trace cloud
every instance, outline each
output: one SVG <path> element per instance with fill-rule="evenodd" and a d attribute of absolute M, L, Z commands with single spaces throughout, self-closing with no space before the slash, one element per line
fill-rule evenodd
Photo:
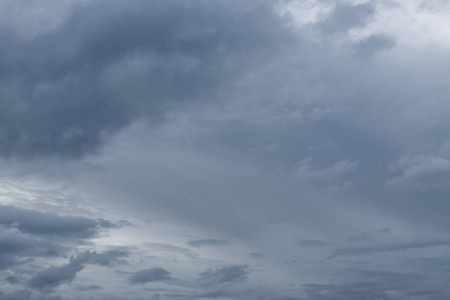
<path fill-rule="evenodd" d="M 446 256 L 438 256 L 436 257 L 417 257 L 411 258 L 407 260 L 408 264 L 414 265 L 418 267 L 420 270 L 432 272 L 438 272 L 447 273 L 447 272 L 450 268 L 450 257 Z"/>
<path fill-rule="evenodd" d="M 301 298 L 294 296 L 274 296 L 276 297 L 271 297 L 270 300 L 298 300 Z M 303 300 L 302 298 L 301 300 Z"/>
<path fill-rule="evenodd" d="M 301 160 L 298 167 L 295 171 L 295 178 L 303 182 L 323 188 L 334 192 L 339 191 L 345 191 L 353 186 L 353 182 L 344 179 L 357 171 L 360 165 L 359 161 L 343 160 L 337 161 L 331 166 L 323 168 L 319 168 L 314 165 L 314 160 L 312 157 L 308 157 Z"/>
<path fill-rule="evenodd" d="M 20 282 L 21 280 L 22 279 L 18 276 L 14 275 L 7 275 L 6 277 L 5 275 L 5 279 L 8 283 L 12 284 L 16 284 Z"/>
<path fill-rule="evenodd" d="M 214 239 L 199 239 L 201 240 L 196 240 L 188 241 L 187 245 L 188 244 L 191 246 L 195 247 L 200 248 L 203 246 L 219 246 L 226 245 L 230 243 L 228 240 Z"/>
<path fill-rule="evenodd" d="M 408 265 L 394 257 L 431 256 L 445 252 L 446 241 L 428 239 L 442 234 L 448 227 L 448 152 L 438 147 L 448 138 L 449 90 L 446 80 L 450 62 L 448 51 L 448 12 L 433 0 L 433 11 L 423 10 L 417 1 L 307 1 L 107 0 L 44 0 L 20 2 L 0 0 L 0 158 L 2 203 L 22 202 L 22 206 L 54 209 L 62 214 L 0 206 L 0 267 L 22 280 L 3 281 L 6 296 L 29 285 L 31 298 L 56 288 L 68 298 L 97 298 L 114 297 L 139 300 L 144 297 L 169 298 L 173 295 L 237 299 L 378 299 L 398 298 L 424 300 L 427 289 L 446 291 L 448 284 L 437 265 L 422 271 L 436 283 L 413 290 L 405 282 L 417 283 L 416 278 L 379 271 L 387 266 L 398 272 L 422 270 L 418 265 Z M 91 265 L 113 267 L 124 257 L 113 253 L 83 254 L 84 249 L 111 249 L 113 245 L 132 245 L 131 272 L 104 272 L 96 283 L 97 272 L 88 272 Z M 38 197 L 20 183 L 25 180 L 54 181 L 67 193 L 53 199 L 50 191 Z M 348 238 L 363 232 L 372 232 L 382 225 L 393 229 L 390 237 L 377 235 L 371 242 Z M 302 10 L 303 26 L 294 26 L 295 20 L 279 11 L 283 4 Z M 20 193 L 13 192 L 2 185 L 8 175 L 17 179 Z M 326 250 L 334 257 L 346 258 L 330 265 L 321 254 Z M 177 279 L 145 285 L 140 283 L 173 276 Z M 369 270 L 355 274 L 347 270 L 365 265 Z M 302 290 L 298 282 L 322 283 Z M 417 234 L 419 242 L 397 242 Z M 56 262 L 71 253 L 79 253 L 67 262 Z M 148 269 L 147 265 L 164 267 L 167 273 Z M 328 241 L 349 241 L 337 247 Z M 126 218 L 134 224 L 113 221 Z M 91 291 L 79 291 L 80 283 Z M 377 278 L 386 277 L 393 286 Z M 242 265 L 250 259 L 254 266 Z M 199 236 L 219 239 L 194 239 Z"/>
<path fill-rule="evenodd" d="M 365 58 L 370 58 L 379 52 L 393 48 L 396 44 L 396 38 L 385 34 L 377 33 L 379 34 L 372 34 L 364 39 L 358 42 L 355 46 L 355 52 L 358 57 Z"/>
<path fill-rule="evenodd" d="M 359 281 L 339 284 L 308 284 L 304 286 L 307 297 L 302 299 L 309 300 L 326 299 L 374 299 L 399 300 L 407 298 L 416 299 L 433 299 L 433 296 L 440 295 L 447 295 L 449 294 L 434 290 L 435 283 L 441 279 L 436 278 L 429 280 L 428 275 L 417 273 L 402 273 L 382 270 L 372 271 L 356 269 L 350 271 Z"/>
<path fill-rule="evenodd" d="M 27 289 L 22 289 L 24 290 L 18 290 L 11 293 L 5 293 L 0 290 L 0 300 L 63 300 L 63 297 L 60 295 L 39 295 L 33 294 L 33 292 Z"/>
<path fill-rule="evenodd" d="M 280 47 L 287 32 L 285 27 L 268 3 L 263 1 L 253 4 L 238 1 L 214 3 L 190 1 L 152 2 L 136 0 L 132 2 L 114 1 L 88 1 L 83 5 L 74 5 L 57 27 L 28 39 L 22 39 L 14 35 L 8 35 L 8 47 L 3 48 L 1 64 L 3 69 L 0 87 L 2 109 L 0 113 L 0 155 L 7 157 L 33 158 L 54 156 L 63 157 L 80 157 L 97 151 L 101 145 L 113 135 L 134 121 L 143 118 L 152 123 L 162 120 L 167 109 L 173 105 L 202 100 L 215 101 L 220 89 L 231 84 L 238 75 Z"/>
<path fill-rule="evenodd" d="M 71 256 L 68 264 L 59 267 L 53 266 L 39 272 L 29 280 L 28 287 L 45 291 L 50 291 L 63 284 L 72 282 L 75 278 L 78 272 L 82 271 L 87 264 L 91 264 L 103 266 L 110 266 L 117 261 L 117 259 L 128 255 L 127 253 L 122 251 L 109 251 L 101 253 L 86 251 L 76 256 Z"/>
<path fill-rule="evenodd" d="M 296 172 L 296 175 L 303 178 L 304 177 L 317 180 L 331 180 L 344 175 L 355 170 L 359 167 L 359 162 L 357 161 L 344 160 L 335 162 L 332 166 L 322 169 L 314 169 L 313 163 L 313 159 L 310 157 L 302 160 L 298 169 Z"/>
<path fill-rule="evenodd" d="M 56 243 L 27 234 L 23 233 L 16 228 L 7 228 L 0 224 L 0 243 L 3 247 L 0 247 L 0 268 L 6 268 L 13 265 L 27 261 L 21 261 L 19 258 L 55 256 L 60 256 L 64 254 L 66 249 L 63 246 Z"/>
<path fill-rule="evenodd" d="M 45 291 L 50 291 L 54 288 L 62 284 L 72 282 L 75 278 L 77 273 L 84 269 L 84 265 L 75 261 L 71 257 L 71 260 L 69 264 L 58 267 L 53 266 L 49 268 L 39 272 L 38 274 L 31 278 L 28 284 L 28 287 Z"/>
<path fill-rule="evenodd" d="M 386 291 L 381 290 L 379 286 L 375 283 L 356 282 L 354 283 L 346 284 L 326 285 L 314 284 L 306 285 L 306 292 L 307 296 L 304 300 L 358 300 L 362 299 L 379 300 L 393 300 L 397 298 L 392 298 Z"/>
<path fill-rule="evenodd" d="M 297 243 L 301 246 L 306 247 L 328 247 L 332 245 L 332 243 L 327 241 L 317 240 L 305 239 L 306 240 L 301 240 Z"/>
<path fill-rule="evenodd" d="M 250 272 L 248 265 L 232 265 L 234 266 L 229 266 L 214 270 L 210 269 L 206 271 L 199 274 L 200 280 L 205 282 L 208 284 L 215 284 L 241 282 L 246 280 L 247 276 Z"/>
<path fill-rule="evenodd" d="M 375 271 L 361 270 L 355 270 L 356 276 L 363 278 L 368 281 L 375 281 L 382 285 L 384 290 L 402 290 L 406 291 L 411 290 L 417 288 L 422 284 L 426 285 L 426 275 L 418 273 L 404 273 L 389 271 L 379 270 Z"/>
<path fill-rule="evenodd" d="M 199 299 L 206 298 L 210 298 L 214 299 L 217 298 L 221 298 L 228 297 L 229 295 L 229 293 L 223 290 L 215 290 L 217 291 L 212 291 L 197 295 L 195 295 L 195 298 L 201 298 Z"/>
<path fill-rule="evenodd" d="M 73 251 L 75 242 L 77 244 L 80 240 L 89 240 L 98 236 L 102 228 L 108 229 L 112 226 L 106 226 L 95 219 L 91 219 L 84 217 L 67 215 L 63 216 L 53 213 L 20 208 L 12 206 L 0 206 L 0 246 L 0 269 L 9 269 L 17 265 L 28 264 L 36 258 L 48 258 L 65 256 L 69 251 Z M 93 263 L 101 265 L 109 265 L 114 257 L 123 257 L 127 255 L 126 251 L 120 250 L 112 250 L 100 254 L 87 252 L 83 254 L 78 255 L 76 259 L 71 258 L 71 263 L 64 267 L 54 267 L 46 273 L 40 275 L 50 277 L 54 273 L 69 274 L 65 279 L 62 275 L 61 280 L 70 280 L 70 272 L 75 275 L 77 268 L 82 268 L 84 263 Z"/>
<path fill-rule="evenodd" d="M 450 187 L 450 160 L 442 157 L 426 156 L 416 156 L 412 157 L 406 157 L 390 165 L 389 169 L 393 174 L 397 173 L 399 175 L 386 183 L 386 188 L 390 190 L 397 191 L 414 190 L 423 192 L 430 189 L 441 189 Z"/>
<path fill-rule="evenodd" d="M 429 241 L 407 242 L 400 242 L 384 244 L 373 245 L 365 246 L 347 247 L 337 248 L 332 251 L 332 255 L 328 259 L 334 258 L 339 256 L 358 255 L 368 254 L 380 252 L 386 252 L 401 251 L 413 249 L 427 248 L 431 247 L 446 246 L 450 245 L 450 240 L 433 240 Z"/>
<path fill-rule="evenodd" d="M 170 244 L 164 243 L 160 243 L 146 242 L 145 241 L 144 246 L 150 249 L 150 251 L 163 254 L 166 255 L 172 256 L 173 254 L 177 255 L 181 255 L 187 257 L 193 258 L 197 256 L 194 252 L 189 249 Z"/>
<path fill-rule="evenodd" d="M 77 286 L 77 290 L 82 291 L 91 291 L 100 290 L 103 288 L 99 285 L 95 284 L 92 284 L 88 285 L 81 285 Z"/>
<path fill-rule="evenodd" d="M 25 209 L 12 206 L 0 206 L 0 224 L 13 227 L 18 228 L 21 232 L 39 236 L 55 236 L 59 238 L 72 238 L 89 239 L 97 236 L 101 228 L 114 228 L 116 225 L 107 220 L 99 219 L 99 221 L 79 216 L 61 216 L 55 213 L 49 212 L 42 212 L 34 210 Z"/>
<path fill-rule="evenodd" d="M 128 280 L 129 284 L 143 284 L 151 282 L 166 280 L 168 280 L 172 279 L 171 274 L 170 272 L 163 268 L 159 267 L 154 267 L 156 268 L 152 268 L 138 271 L 131 274 Z"/>
<path fill-rule="evenodd" d="M 319 28 L 328 33 L 344 33 L 351 29 L 360 27 L 364 26 L 375 13 L 375 6 L 370 3 L 363 3 L 354 5 L 346 3 L 341 2 L 337 2 L 337 3 L 329 14 L 325 18 L 325 19 L 318 23 Z"/>
<path fill-rule="evenodd" d="M 263 258 L 267 256 L 261 253 L 253 252 L 248 254 L 251 255 L 249 256 L 256 258 Z"/>
<path fill-rule="evenodd" d="M 99 227 L 103 228 L 120 229 L 126 227 L 132 226 L 134 225 L 130 222 L 126 220 L 120 220 L 115 223 L 111 222 L 111 221 L 100 218 L 97 219 L 97 220 Z"/>

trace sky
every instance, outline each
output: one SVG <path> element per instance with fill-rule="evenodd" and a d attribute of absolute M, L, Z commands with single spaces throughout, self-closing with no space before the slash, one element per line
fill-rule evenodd
<path fill-rule="evenodd" d="M 442 300 L 450 298 L 450 202 L 450 113 L 448 75 L 450 67 L 450 2 L 443 0 L 180 0 L 0 0 L 0 300 L 214 300 Z"/>

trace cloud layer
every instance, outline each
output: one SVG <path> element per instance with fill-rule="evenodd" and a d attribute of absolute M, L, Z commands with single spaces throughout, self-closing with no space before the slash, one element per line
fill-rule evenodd
<path fill-rule="evenodd" d="M 450 160 L 448 88 L 450 5 L 443 1 L 387 1 L 325 0 L 291 1 L 185 0 L 155 1 L 134 0 L 45 0 L 37 2 L 0 1 L 0 271 L 0 300 L 143 299 L 309 300 L 344 299 L 426 300 L 449 299 L 448 275 Z"/>

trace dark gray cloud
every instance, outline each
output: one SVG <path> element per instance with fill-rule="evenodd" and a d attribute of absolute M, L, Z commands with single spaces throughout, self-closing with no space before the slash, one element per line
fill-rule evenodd
<path fill-rule="evenodd" d="M 159 267 L 154 267 L 156 268 L 152 268 L 138 271 L 131 274 L 128 280 L 129 284 L 145 284 L 145 283 L 172 279 L 171 274 L 170 272 L 163 268 Z"/>
<path fill-rule="evenodd" d="M 309 300 L 314 299 L 382 299 L 391 300 L 414 299 L 433 299 L 437 296 L 440 297 L 445 295 L 448 297 L 450 291 L 442 286 L 439 287 L 435 284 L 443 279 L 436 277 L 432 279 L 427 275 L 418 273 L 403 273 L 388 271 L 383 271 L 351 270 L 352 276 L 361 280 L 348 283 L 336 284 L 311 284 L 305 285 L 305 291 L 308 298 L 300 298 Z"/>
<path fill-rule="evenodd" d="M 80 291 L 91 291 L 100 290 L 103 288 L 99 285 L 95 284 L 92 284 L 88 285 L 81 285 L 77 286 L 77 290 Z"/>
<path fill-rule="evenodd" d="M 3 245 L 0 248 L 0 268 L 6 268 L 10 266 L 27 262 L 30 257 L 60 256 L 64 254 L 66 250 L 65 247 L 56 243 L 27 234 L 20 231 L 16 228 L 8 228 L 0 225 L 0 245 Z"/>
<path fill-rule="evenodd" d="M 20 282 L 21 280 L 22 279 L 18 276 L 14 275 L 7 275 L 6 277 L 5 275 L 5 280 L 11 284 L 15 284 Z"/>
<path fill-rule="evenodd" d="M 101 253 L 86 251 L 76 256 L 71 256 L 68 264 L 59 267 L 53 266 L 39 272 L 29 280 L 28 287 L 45 291 L 50 291 L 63 284 L 72 282 L 75 278 L 78 272 L 82 271 L 85 267 L 85 265 L 91 264 L 103 266 L 112 266 L 112 264 L 117 262 L 119 257 L 120 258 L 127 256 L 127 253 L 123 251 L 109 251 Z"/>
<path fill-rule="evenodd" d="M 115 223 L 108 220 L 102 219 L 103 218 L 98 218 L 97 220 L 100 227 L 104 228 L 119 229 L 126 227 L 132 226 L 134 225 L 130 222 L 126 220 L 120 220 Z"/>
<path fill-rule="evenodd" d="M 438 256 L 436 257 L 416 257 L 408 259 L 406 261 L 408 265 L 413 265 L 424 272 L 447 273 L 450 268 L 450 257 L 446 256 Z"/>
<path fill-rule="evenodd" d="M 325 19 L 318 24 L 321 29 L 328 33 L 334 34 L 335 33 L 344 33 L 351 29 L 364 26 L 375 13 L 375 6 L 369 2 L 354 5 L 338 1 L 330 13 L 325 17 Z"/>
<path fill-rule="evenodd" d="M 249 253 L 250 256 L 256 258 L 263 258 L 267 256 L 261 253 L 255 252 L 251 252 L 253 253 Z"/>
<path fill-rule="evenodd" d="M 19 290 L 21 291 L 16 291 L 12 293 L 8 294 L 4 293 L 5 292 L 0 291 L 0 299 L 5 300 L 13 300 L 18 299 L 16 300 L 26 299 L 30 299 L 31 293 L 31 291 L 27 290 Z"/>
<path fill-rule="evenodd" d="M 199 274 L 200 280 L 208 284 L 216 284 L 237 282 L 241 282 L 246 280 L 247 276 L 250 272 L 250 269 L 248 265 L 232 265 L 234 266 L 229 266 L 214 270 L 210 269 L 206 271 Z"/>
<path fill-rule="evenodd" d="M 291 296 L 274 296 L 276 297 L 271 297 L 270 300 L 297 300 L 301 299 L 299 297 Z"/>
<path fill-rule="evenodd" d="M 187 245 L 188 244 L 191 246 L 199 248 L 203 246 L 221 246 L 226 245 L 230 243 L 228 240 L 216 239 L 199 239 L 201 240 L 196 240 L 188 241 Z"/>
<path fill-rule="evenodd" d="M 103 0 L 44 0 L 23 2 L 0 1 L 0 161 L 2 172 L 0 195 L 2 203 L 21 201 L 22 207 L 32 200 L 34 207 L 81 212 L 79 216 L 57 214 L 0 206 L 0 265 L 11 277 L 2 277 L 3 298 L 39 299 L 42 294 L 79 279 L 59 290 L 71 298 L 123 298 L 137 300 L 153 295 L 154 299 L 226 298 L 231 299 L 410 299 L 415 300 L 448 299 L 448 262 L 444 257 L 448 241 L 426 239 L 444 234 L 449 226 L 448 209 L 449 166 L 448 101 L 450 95 L 446 77 L 449 68 L 447 31 L 434 28 L 443 28 L 447 18 L 443 1 L 433 1 L 433 10 L 422 11 L 406 1 L 311 1 Z M 121 249 L 112 245 L 125 245 L 133 249 L 126 272 L 105 272 L 99 287 L 88 270 L 90 264 L 112 267 L 123 258 L 126 252 L 80 253 L 64 265 L 53 266 L 55 258 L 80 251 L 79 245 L 93 249 Z M 55 201 L 39 200 L 31 190 L 16 193 L 7 188 L 8 173 L 23 189 L 23 179 L 57 181 L 70 196 L 64 193 Z M 389 236 L 374 232 L 365 239 L 348 239 L 363 231 L 378 230 L 382 225 L 393 229 Z M 199 236 L 226 237 L 232 243 L 219 239 L 192 240 Z M 132 221 L 108 221 L 109 213 Z M 326 261 L 322 251 L 330 251 L 336 261 Z M 419 242 L 399 242 L 414 234 Z M 197 252 L 181 247 L 187 245 L 205 248 Z M 207 270 L 211 265 L 228 267 Z M 248 259 L 254 266 L 240 265 Z M 299 10 L 290 15 L 285 8 Z M 200 281 L 191 279 L 198 272 Z M 154 220 L 150 225 L 139 220 Z M 305 282 L 321 283 L 303 286 Z"/>
<path fill-rule="evenodd" d="M 337 248 L 332 251 L 332 255 L 328 259 L 334 258 L 339 256 L 358 255 L 368 254 L 380 252 L 405 251 L 404 250 L 425 248 L 443 246 L 450 246 L 450 240 L 432 240 L 430 241 L 406 242 L 400 242 L 384 244 L 373 245 L 363 246 L 347 247 Z"/>
<path fill-rule="evenodd" d="M 30 263 L 34 258 L 57 257 L 65 256 L 69 251 L 73 251 L 75 244 L 81 240 L 89 240 L 98 236 L 103 227 L 104 229 L 115 228 L 121 227 L 106 220 L 101 221 L 84 217 L 67 215 L 63 216 L 50 212 L 43 212 L 11 206 L 0 206 L 0 245 L 0 268 L 3 269 L 19 265 Z M 106 265 L 110 264 L 110 258 L 125 256 L 126 252 L 123 250 L 113 250 L 98 254 L 84 254 L 78 256 L 74 263 L 83 259 L 82 256 L 86 255 L 90 256 L 89 263 L 94 263 Z M 72 263 L 71 267 L 68 266 L 60 272 L 66 273 L 71 270 L 77 269 Z"/>
<path fill-rule="evenodd" d="M 98 235 L 101 228 L 115 228 L 119 226 L 107 220 L 101 219 L 97 220 L 79 216 L 61 216 L 52 212 L 43 212 L 15 207 L 13 206 L 0 206 L 0 224 L 7 226 L 16 228 L 22 232 L 34 235 L 55 236 L 61 238 L 74 238 L 89 239 Z"/>
<path fill-rule="evenodd" d="M 54 288 L 62 284 L 72 282 L 75 278 L 77 273 L 84 269 L 84 264 L 75 261 L 71 257 L 71 260 L 69 264 L 58 267 L 53 266 L 40 272 L 30 279 L 28 283 L 28 287 L 45 291 L 50 291 Z"/>
<path fill-rule="evenodd" d="M 199 293 L 175 293 L 165 294 L 171 299 L 215 299 L 219 298 L 234 299 L 243 299 L 242 296 L 248 296 L 248 293 L 229 291 L 221 289 L 219 290 L 212 290 Z"/>
<path fill-rule="evenodd" d="M 355 275 L 359 278 L 363 278 L 368 281 L 374 282 L 378 282 L 382 287 L 382 289 L 386 291 L 390 290 L 394 290 L 406 292 L 417 289 L 423 289 L 424 286 L 426 286 L 427 276 L 423 274 L 417 273 L 402 273 L 390 271 L 383 271 L 354 270 Z"/>
<path fill-rule="evenodd" d="M 358 300 L 362 299 L 373 300 L 399 300 L 402 298 L 391 297 L 387 291 L 381 290 L 379 286 L 375 283 L 356 282 L 356 283 L 345 284 L 339 285 L 325 285 L 315 284 L 307 285 L 305 290 L 307 295 L 306 300 Z"/>
<path fill-rule="evenodd" d="M 173 105 L 201 99 L 215 101 L 219 89 L 228 85 L 242 72 L 280 48 L 287 33 L 286 28 L 274 12 L 271 5 L 262 0 L 252 4 L 236 1 L 215 3 L 177 0 L 165 2 L 135 0 L 131 2 L 115 1 L 94 1 L 81 5 L 75 5 L 65 20 L 55 29 L 25 40 L 10 35 L 4 38 L 1 63 L 3 71 L 0 80 L 1 109 L 0 118 L 0 154 L 4 157 L 28 157 L 51 156 L 78 157 L 96 150 L 110 136 L 134 120 L 144 117 L 153 122 L 163 118 L 163 112 Z"/>
<path fill-rule="evenodd" d="M 301 240 L 297 243 L 301 246 L 308 247 L 328 247 L 332 245 L 332 243 L 331 242 L 319 240 L 304 239 L 302 240 Z"/>
<path fill-rule="evenodd" d="M 233 293 L 223 290 L 212 290 L 214 291 L 209 291 L 201 293 L 193 294 L 175 294 L 169 295 L 172 297 L 176 299 L 202 299 L 207 298 L 207 299 L 228 298 L 232 298 L 237 295 L 234 295 Z"/>
<path fill-rule="evenodd" d="M 33 294 L 33 292 L 27 289 L 22 289 L 24 290 L 18 290 L 10 293 L 4 292 L 0 290 L 0 300 L 63 300 L 63 297 L 60 295 L 45 295 Z"/>
<path fill-rule="evenodd" d="M 395 37 L 390 36 L 385 34 L 373 34 L 368 37 L 362 40 L 355 45 L 355 49 L 356 55 L 362 58 L 369 58 L 381 51 L 393 48 L 396 43 Z"/>
<path fill-rule="evenodd" d="M 195 298 L 201 298 L 199 299 L 206 298 L 210 298 L 214 299 L 217 298 L 221 298 L 228 297 L 230 293 L 223 290 L 215 290 L 217 291 L 212 291 L 197 295 L 195 295 Z"/>

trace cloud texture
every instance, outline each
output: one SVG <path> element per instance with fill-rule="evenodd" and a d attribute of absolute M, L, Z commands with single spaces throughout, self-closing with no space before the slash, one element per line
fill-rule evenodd
<path fill-rule="evenodd" d="M 342 299 L 427 300 L 448 299 L 449 233 L 450 150 L 448 89 L 450 5 L 443 1 L 404 0 L 388 1 L 325 0 L 253 1 L 225 0 L 128 0 L 44 0 L 37 2 L 0 1 L 0 300 L 142 299 L 311 300 Z"/>

